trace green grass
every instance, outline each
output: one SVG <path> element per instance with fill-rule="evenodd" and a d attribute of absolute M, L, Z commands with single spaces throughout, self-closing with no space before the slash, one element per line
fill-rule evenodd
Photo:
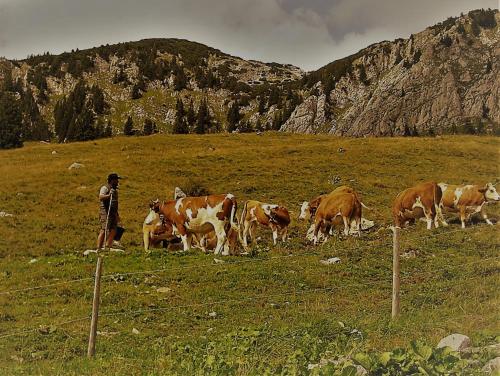
<path fill-rule="evenodd" d="M 1 374 L 192 374 L 217 351 L 216 361 L 237 364 L 235 374 L 292 373 L 290 357 L 304 357 L 300 362 L 317 362 L 326 349 L 340 356 L 355 351 L 387 351 L 419 338 L 434 346 L 441 337 L 457 331 L 471 336 L 475 345 L 491 343 L 500 332 L 497 310 L 499 271 L 498 252 L 498 229 L 479 222 L 462 231 L 455 220 L 449 228 L 426 232 L 424 222 L 403 231 L 401 250 L 418 250 L 417 258 L 402 260 L 402 314 L 398 321 L 390 321 L 392 264 L 390 205 L 397 192 L 423 179 L 455 183 L 483 183 L 498 178 L 499 140 L 493 137 L 467 137 L 359 139 L 268 133 L 264 135 L 233 135 L 125 137 L 66 145 L 27 144 L 23 149 L 0 151 L 0 209 L 15 216 L 0 218 L 0 366 Z M 141 252 L 142 222 L 147 213 L 149 198 L 171 198 L 175 186 L 182 186 L 195 180 L 215 193 L 232 192 L 241 204 L 249 198 L 286 205 L 292 213 L 291 241 L 272 248 L 269 233 L 260 229 L 261 251 L 254 257 L 227 257 L 224 264 L 214 264 L 213 257 L 196 251 L 176 255 L 157 248 L 150 256 Z M 364 214 L 377 222 L 377 228 L 358 239 L 333 239 L 316 248 L 304 241 L 307 224 L 296 222 L 300 202 L 333 189 L 329 181 L 335 175 L 361 192 L 365 204 L 374 209 Z M 85 359 L 96 257 L 83 258 L 82 251 L 94 247 L 98 229 L 97 191 L 107 175 L 114 170 L 127 177 L 120 185 L 120 211 L 127 231 L 123 238 L 127 253 L 105 256 L 101 309 L 96 360 Z M 320 265 L 319 259 L 338 256 L 343 262 L 332 266 Z M 53 287 L 7 293 L 7 291 L 56 283 Z M 486 209 L 492 218 L 498 218 L 498 208 L 492 204 Z M 85 168 L 69 171 L 67 166 L 78 160 Z M 2 336 L 39 327 L 43 329 L 6 337 Z M 362 339 L 349 332 L 354 328 L 362 332 Z M 156 291 L 160 287 L 172 288 L 167 294 Z M 338 329 L 340 320 L 350 331 Z M 74 283 L 57 283 L 84 278 Z M 347 151 L 339 155 L 338 148 L 343 147 Z"/>

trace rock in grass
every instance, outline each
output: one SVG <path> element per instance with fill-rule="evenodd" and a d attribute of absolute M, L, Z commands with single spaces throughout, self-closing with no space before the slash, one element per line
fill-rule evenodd
<path fill-rule="evenodd" d="M 0 211 L 0 217 L 13 217 L 13 214 L 8 213 L 4 211 Z"/>
<path fill-rule="evenodd" d="M 155 290 L 158 292 L 161 293 L 167 293 L 171 291 L 171 288 L 167 287 L 161 287 Z"/>
<path fill-rule="evenodd" d="M 437 348 L 450 347 L 454 351 L 463 351 L 470 347 L 471 347 L 472 343 L 469 337 L 462 334 L 455 333 L 448 336 L 444 338 L 438 343 Z"/>
<path fill-rule="evenodd" d="M 332 258 L 330 258 L 326 260 L 320 260 L 320 263 L 324 265 L 330 265 L 338 263 L 340 263 L 340 258 L 336 257 Z"/>
<path fill-rule="evenodd" d="M 500 357 L 496 357 L 488 362 L 482 369 L 483 372 L 490 375 L 499 375 L 500 373 Z"/>
<path fill-rule="evenodd" d="M 76 162 L 75 162 L 69 166 L 68 169 L 68 170 L 79 169 L 85 167 L 83 164 Z"/>
<path fill-rule="evenodd" d="M 217 313 L 214 311 L 211 312 L 207 315 L 212 318 L 216 318 L 217 317 Z"/>
<path fill-rule="evenodd" d="M 132 331 L 132 333 L 137 335 L 138 334 L 140 333 L 139 330 L 138 330 L 135 328 L 133 328 Z"/>

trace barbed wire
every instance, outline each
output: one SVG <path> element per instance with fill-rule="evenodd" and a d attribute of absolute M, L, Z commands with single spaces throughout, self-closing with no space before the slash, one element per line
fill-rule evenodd
<path fill-rule="evenodd" d="M 319 256 L 318 252 L 306 252 L 302 253 L 283 255 L 264 258 L 255 258 L 232 262 L 226 262 L 219 264 L 213 263 L 198 265 L 192 265 L 180 266 L 173 268 L 168 267 L 134 272 L 117 272 L 106 274 L 101 277 L 104 279 L 111 279 L 123 276 L 127 276 L 159 273 L 167 271 L 171 272 L 182 270 L 197 269 L 201 268 L 225 265 L 237 265 L 271 261 L 288 258 L 314 256 Z M 83 278 L 64 281 L 43 285 L 4 291 L 0 293 L 0 295 L 4 295 L 21 292 L 37 290 L 85 281 L 89 281 L 94 280 L 94 277 L 87 277 Z M 402 239 L 405 241 L 426 240 L 440 236 L 461 232 L 469 234 L 473 232 L 461 228 L 455 230 L 443 232 L 436 234 L 422 235 L 408 238 L 407 236 Z M 392 241 L 387 241 L 381 244 L 365 244 L 361 246 L 356 245 L 357 249 L 363 250 L 371 248 L 386 246 L 390 245 Z"/>
<path fill-rule="evenodd" d="M 251 258 L 244 260 L 219 263 L 212 263 L 196 265 L 188 265 L 173 267 L 169 267 L 133 272 L 116 272 L 105 274 L 100 278 L 105 279 L 111 279 L 123 276 L 128 276 L 159 273 L 167 271 L 169 272 L 173 272 L 181 270 L 186 270 L 210 267 L 217 267 L 247 264 L 258 263 L 282 259 L 313 256 L 320 256 L 317 250 L 312 252 L 306 252 L 261 258 Z M 84 281 L 94 280 L 94 277 L 84 277 L 86 278 L 75 279 L 48 284 L 4 291 L 0 292 L 0 295 L 5 295 L 13 293 L 37 290 Z M 389 244 L 387 241 L 385 244 L 370 245 L 366 245 L 363 247 L 355 247 L 358 249 L 364 249 L 385 246 Z"/>

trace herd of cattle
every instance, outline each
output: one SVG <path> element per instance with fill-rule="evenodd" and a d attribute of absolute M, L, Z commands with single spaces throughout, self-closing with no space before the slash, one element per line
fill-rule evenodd
<path fill-rule="evenodd" d="M 144 245 L 146 250 L 161 243 L 182 243 L 183 250 L 187 251 L 193 246 L 201 249 L 205 252 L 213 250 L 215 254 L 230 255 L 238 254 L 238 243 L 248 250 L 248 238 L 254 245 L 256 242 L 256 229 L 259 225 L 271 229 L 275 246 L 279 237 L 285 242 L 287 235 L 288 227 L 291 221 L 289 211 L 283 206 L 264 203 L 253 200 L 246 201 L 238 221 L 237 216 L 237 202 L 233 194 L 212 195 L 197 197 L 188 197 L 177 187 L 173 199 L 163 202 L 157 200 L 150 202 L 150 212 L 143 223 Z M 471 214 L 480 213 L 488 224 L 492 224 L 484 211 L 484 205 L 489 202 L 500 201 L 500 196 L 491 182 L 484 186 L 474 185 L 451 185 L 443 183 L 425 182 L 398 193 L 391 208 L 395 227 L 402 227 L 421 218 L 427 222 L 427 229 L 441 225 L 448 226 L 442 211 L 458 212 L 463 229 Z M 369 209 L 361 200 L 359 193 L 349 186 L 342 186 L 327 194 L 321 195 L 301 205 L 299 219 L 311 221 L 311 225 L 308 238 L 315 244 L 326 241 L 329 235 L 333 235 L 333 228 L 339 228 L 347 236 L 351 234 L 361 235 L 361 230 L 370 227 L 374 223 L 362 217 L 362 208 Z"/>

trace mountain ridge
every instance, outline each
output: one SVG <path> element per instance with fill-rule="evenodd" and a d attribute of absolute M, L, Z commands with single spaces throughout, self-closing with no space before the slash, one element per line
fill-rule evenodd
<path fill-rule="evenodd" d="M 341 136 L 359 136 L 428 135 L 446 133 L 497 133 L 500 122 L 500 87 L 499 78 L 500 35 L 498 25 L 500 21 L 498 10 L 476 10 L 430 27 L 405 39 L 375 43 L 351 55 L 328 64 L 315 71 L 306 72 L 290 64 L 267 63 L 239 58 L 200 43 L 179 39 L 152 38 L 67 52 L 57 55 L 43 54 L 20 60 L 0 59 L 0 81 L 9 81 L 20 98 L 29 90 L 42 117 L 54 131 L 54 112 L 57 102 L 68 96 L 80 80 L 89 86 L 98 86 L 102 91 L 106 104 L 104 113 L 94 113 L 96 120 L 112 123 L 114 134 L 119 134 L 129 115 L 139 127 L 149 118 L 156 123 L 160 131 L 171 132 L 176 121 L 178 100 L 199 110 L 203 100 L 207 103 L 212 122 L 207 132 L 276 130 L 306 133 L 328 133 Z M 194 131 L 193 124 L 187 124 L 187 131 Z"/>

